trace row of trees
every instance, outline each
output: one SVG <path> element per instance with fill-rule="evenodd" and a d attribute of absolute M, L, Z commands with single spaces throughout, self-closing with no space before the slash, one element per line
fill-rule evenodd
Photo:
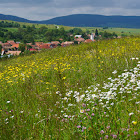
<path fill-rule="evenodd" d="M 25 44 L 29 42 L 31 42 L 33 45 L 35 42 L 36 41 L 40 41 L 47 42 L 54 41 L 58 41 L 62 42 L 58 39 L 63 39 L 63 41 L 73 41 L 75 35 L 82 35 L 83 38 L 88 39 L 88 37 L 87 35 L 91 33 L 87 28 L 86 32 L 79 28 L 74 28 L 67 31 L 66 30 L 65 31 L 63 27 L 58 29 L 57 28 L 53 29 L 49 29 L 45 26 L 39 27 L 41 28 L 36 28 L 35 25 L 29 26 L 24 25 L 20 26 L 21 25 L 15 22 L 7 22 L 1 21 L 0 24 L 0 37 L 1 41 L 6 42 L 6 41 L 11 39 L 17 41 L 19 41 Z M 92 29 L 92 33 L 93 32 L 95 32 L 96 38 L 94 39 L 98 39 L 98 36 L 101 35 L 102 35 L 102 38 L 113 38 L 113 36 L 117 36 L 115 33 L 101 32 L 99 34 L 97 29 L 94 31 Z M 5 27 L 17 27 L 17 31 L 10 31 L 4 28 Z"/>
<path fill-rule="evenodd" d="M 27 27 L 22 28 L 24 27 L 19 27 L 17 30 L 17 31 L 12 32 L 5 29 L 0 29 L 0 37 L 3 38 L 3 42 L 4 41 L 11 39 L 14 39 L 15 41 L 19 41 L 24 43 L 31 42 L 33 45 L 35 41 L 41 41 L 46 42 L 55 41 L 53 40 L 58 41 L 61 37 L 63 40 L 64 41 L 70 41 L 74 40 L 74 36 L 74 35 L 78 34 L 77 35 L 81 34 L 86 40 L 88 38 L 85 32 L 83 32 L 80 28 L 76 28 L 66 31 L 63 27 L 59 29 L 48 29 L 47 27 L 43 26 L 39 28 L 35 28 L 35 26 L 25 26 Z M 71 36 L 72 34 L 73 36 Z"/>
<path fill-rule="evenodd" d="M 16 28 L 20 27 L 20 24 L 16 22 L 12 22 L 2 21 L 0 23 L 0 27 L 4 27 L 2 28 L 8 27 L 12 27 Z"/>

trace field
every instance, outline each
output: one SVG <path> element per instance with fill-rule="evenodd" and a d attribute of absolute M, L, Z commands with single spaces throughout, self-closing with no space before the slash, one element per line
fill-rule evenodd
<path fill-rule="evenodd" d="M 33 139 L 38 140 L 57 140 L 61 139 L 68 140 L 92 140 L 107 139 L 134 140 L 138 140 L 140 136 L 140 127 L 139 123 L 140 119 L 140 44 L 140 38 L 136 37 L 127 38 L 99 41 L 89 44 L 82 44 L 75 46 L 71 46 L 62 48 L 60 47 L 50 50 L 44 50 L 39 53 L 33 54 L 29 56 L 20 56 L 10 59 L 0 60 L 0 100 L 1 98 L 0 107 L 0 139 L 5 140 L 29 140 Z"/>
<path fill-rule="evenodd" d="M 65 30 L 69 30 L 75 28 L 80 28 L 84 31 L 90 30 L 88 31 L 92 32 L 96 32 L 95 31 L 97 28 L 99 32 L 103 32 L 106 31 L 111 33 L 115 32 L 116 34 L 120 36 L 120 35 L 124 34 L 128 36 L 134 35 L 135 36 L 139 36 L 140 34 L 140 29 L 128 28 L 110 28 L 104 29 L 100 27 L 73 27 L 67 26 L 59 25 L 58 24 L 59 28 L 64 27 Z M 53 25 L 39 24 L 26 23 L 22 22 L 16 22 L 18 23 L 22 26 L 21 27 L 24 25 L 29 26 L 35 25 L 36 28 L 41 28 L 39 27 L 45 26 L 50 29 L 55 29 L 57 25 Z M 17 30 L 17 28 L 5 28 L 8 29 L 9 31 L 13 31 L 12 32 Z M 11 21 L 6 21 L 9 22 L 13 22 Z"/>

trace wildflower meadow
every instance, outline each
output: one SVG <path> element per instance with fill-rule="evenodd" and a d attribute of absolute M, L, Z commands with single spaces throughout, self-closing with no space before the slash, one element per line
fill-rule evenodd
<path fill-rule="evenodd" d="M 44 50 L 38 53 L 27 56 L 19 56 L 8 59 L 0 60 L 0 139 L 3 140 L 61 140 L 103 140 L 107 139 L 111 140 L 115 139 L 122 140 L 136 140 L 140 139 L 140 60 L 140 37 L 128 37 L 126 38 L 98 41 L 87 44 L 83 44 L 61 48 L 61 47 L 49 50 Z"/>

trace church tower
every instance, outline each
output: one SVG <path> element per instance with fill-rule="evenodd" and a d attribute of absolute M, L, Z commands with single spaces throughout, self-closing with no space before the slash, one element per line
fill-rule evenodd
<path fill-rule="evenodd" d="M 94 40 L 94 34 L 92 32 L 90 38 L 93 42 Z"/>

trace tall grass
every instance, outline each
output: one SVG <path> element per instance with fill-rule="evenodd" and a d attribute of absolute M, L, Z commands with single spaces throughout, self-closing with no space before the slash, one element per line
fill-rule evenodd
<path fill-rule="evenodd" d="M 47 50 L 40 53 L 29 56 L 24 56 L 5 60 L 0 62 L 0 97 L 1 101 L 0 112 L 0 139 L 63 139 L 67 140 L 72 139 L 138 139 L 140 135 L 139 122 L 140 103 L 139 99 L 140 81 L 140 38 L 126 38 L 100 41 L 89 44 L 83 44 L 76 46 L 72 46 L 64 48 L 56 48 L 51 50 Z"/>

